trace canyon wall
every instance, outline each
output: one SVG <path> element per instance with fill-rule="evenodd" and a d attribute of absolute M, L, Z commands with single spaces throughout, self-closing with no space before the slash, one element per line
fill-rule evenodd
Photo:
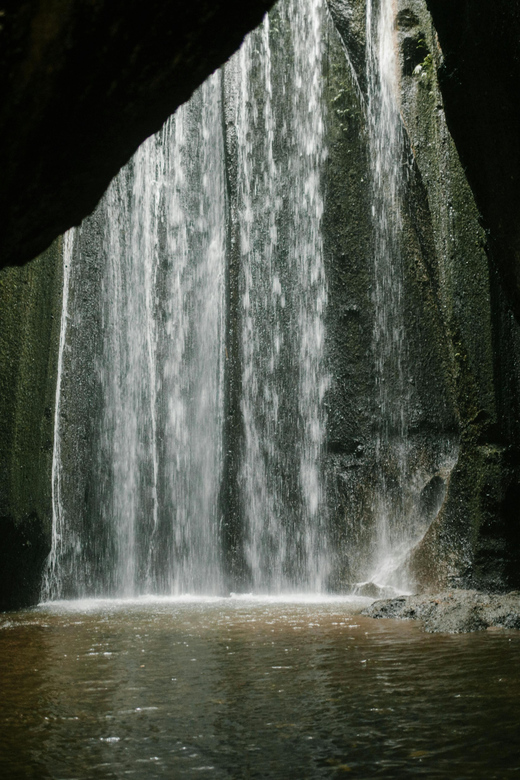
<path fill-rule="evenodd" d="M 386 457 L 381 459 L 381 390 L 374 359 L 375 308 L 374 225 L 367 100 L 366 3 L 362 0 L 328 0 L 331 16 L 324 80 L 327 106 L 324 247 L 328 286 L 327 357 L 331 380 L 327 396 L 327 431 L 324 461 L 327 483 L 329 532 L 335 543 L 329 587 L 346 591 L 371 573 L 368 565 L 378 512 L 373 495 L 374 482 L 382 477 L 395 507 L 400 505 L 418 540 L 398 567 L 418 588 L 466 586 L 502 590 L 520 586 L 519 367 L 520 334 L 515 315 L 516 145 L 512 73 L 518 62 L 518 43 L 505 35 L 502 51 L 497 48 L 504 21 L 518 13 L 518 4 L 461 12 L 457 18 L 462 35 L 453 38 L 448 3 L 398 0 L 396 36 L 404 179 L 401 213 L 403 234 L 401 327 L 406 337 L 406 369 L 400 378 L 385 377 L 395 397 L 406 383 L 406 455 L 407 493 L 403 500 L 396 461 L 398 438 L 389 426 Z M 2 270 L 2 360 L 1 515 L 3 534 L 0 592 L 2 608 L 22 606 L 37 600 L 43 561 L 50 547 L 52 438 L 61 292 L 60 240 L 27 267 Z M 145 135 L 156 129 L 171 110 L 171 93 L 157 74 L 154 109 L 146 120 L 135 121 L 136 103 L 127 96 L 136 74 L 129 68 L 125 89 L 114 102 L 106 82 L 102 90 L 109 110 L 121 113 L 121 123 L 105 122 L 108 134 L 123 137 L 122 124 L 132 129 L 116 151 L 95 131 L 96 148 L 78 156 L 87 133 L 70 132 L 55 174 L 44 168 L 57 159 L 35 140 L 52 138 L 49 124 L 44 131 L 36 124 L 18 143 L 44 162 L 26 161 L 37 172 L 26 195 L 18 190 L 31 177 L 13 162 L 5 169 L 12 171 L 5 209 L 9 229 L 3 261 L 23 262 L 93 207 L 104 186 Z M 76 367 L 64 382 L 84 390 L 76 399 L 84 450 L 69 446 L 69 489 L 79 507 L 94 505 L 87 475 L 94 409 L 99 402 L 95 368 L 99 323 L 91 306 L 100 282 L 95 235 L 84 255 L 90 269 L 76 293 L 91 321 L 76 344 Z M 470 32 L 478 26 L 481 41 L 486 13 L 489 19 L 490 51 L 495 52 L 484 79 Z M 192 81 L 167 72 L 182 82 L 182 102 L 203 77 L 197 66 Z M 82 70 L 88 102 L 91 114 L 98 88 Z M 131 39 L 115 25 L 109 28 L 124 42 Z M 498 65 L 511 60 L 507 78 Z M 474 136 L 465 116 L 481 129 Z M 42 182 L 52 182 L 44 198 Z M 138 111 L 149 113 L 145 98 Z"/>
<path fill-rule="evenodd" d="M 519 526 L 518 509 L 519 482 L 518 363 L 519 332 L 495 264 L 487 251 L 486 234 L 447 122 L 443 93 L 437 76 L 446 65 L 437 33 L 424 2 L 400 2 L 397 15 L 397 42 L 399 54 L 400 108 L 410 164 L 408 193 L 410 232 L 407 244 L 412 256 L 406 261 L 409 315 L 417 324 L 409 329 L 412 345 L 419 338 L 419 353 L 411 357 L 410 372 L 417 372 L 425 418 L 417 423 L 431 441 L 443 430 L 457 440 L 459 449 L 455 465 L 448 478 L 443 502 L 423 540 L 415 547 L 409 562 L 421 587 L 466 585 L 498 589 L 518 586 Z M 348 48 L 362 91 L 365 87 L 365 3 L 346 3 L 330 0 L 331 13 Z M 436 391 L 453 402 L 453 416 L 442 423 L 432 414 Z M 422 370 L 421 361 L 433 372 L 432 350 L 442 351 L 442 368 L 435 381 Z M 423 306 L 430 307 L 425 321 L 438 328 L 436 336 L 419 325 Z M 439 377 L 445 377 L 446 388 L 438 388 Z"/>

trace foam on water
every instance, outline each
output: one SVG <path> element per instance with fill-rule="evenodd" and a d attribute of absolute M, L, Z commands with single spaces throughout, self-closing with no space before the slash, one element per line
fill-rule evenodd
<path fill-rule="evenodd" d="M 88 613 L 130 609 L 143 607 L 161 609 L 167 607 L 195 605 L 213 607 L 217 605 L 245 608 L 250 607 L 277 605 L 319 605 L 342 606 L 349 608 L 361 609 L 371 603 L 374 599 L 363 596 L 350 595 L 346 596 L 336 596 L 312 593 L 311 594 L 291 593 L 275 595 L 257 594 L 235 594 L 225 597 L 185 594 L 177 596 L 165 596 L 145 595 L 133 598 L 95 598 L 48 601 L 41 601 L 37 609 L 59 614 L 64 613 Z"/>

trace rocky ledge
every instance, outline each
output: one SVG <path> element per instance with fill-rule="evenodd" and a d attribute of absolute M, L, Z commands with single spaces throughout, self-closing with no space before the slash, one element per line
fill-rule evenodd
<path fill-rule="evenodd" d="M 460 633 L 491 629 L 520 629 L 520 591 L 515 591 L 505 594 L 488 594 L 473 590 L 453 590 L 434 594 L 422 594 L 376 601 L 363 611 L 363 615 L 374 618 L 411 619 L 423 621 L 424 629 L 430 633 Z"/>

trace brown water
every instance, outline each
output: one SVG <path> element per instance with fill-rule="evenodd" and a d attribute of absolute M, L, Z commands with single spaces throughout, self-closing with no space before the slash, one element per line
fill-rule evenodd
<path fill-rule="evenodd" d="M 144 778 L 296 778 L 383 777 L 502 778 L 520 775 L 520 634 L 506 631 L 459 635 L 427 635 L 414 623 L 372 620 L 355 614 L 360 605 L 344 600 L 309 603 L 287 603 L 236 598 L 207 601 L 69 602 L 0 616 L 0 778 L 6 778 Z"/>

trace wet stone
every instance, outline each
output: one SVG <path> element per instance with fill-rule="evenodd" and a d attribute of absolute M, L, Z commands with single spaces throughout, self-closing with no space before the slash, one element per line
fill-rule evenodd
<path fill-rule="evenodd" d="M 374 618 L 387 618 L 423 621 L 424 630 L 431 633 L 465 633 L 493 628 L 520 629 L 520 594 L 517 590 L 506 594 L 489 594 L 473 590 L 454 590 L 435 594 L 424 594 L 376 601 L 363 611 L 363 615 Z"/>

